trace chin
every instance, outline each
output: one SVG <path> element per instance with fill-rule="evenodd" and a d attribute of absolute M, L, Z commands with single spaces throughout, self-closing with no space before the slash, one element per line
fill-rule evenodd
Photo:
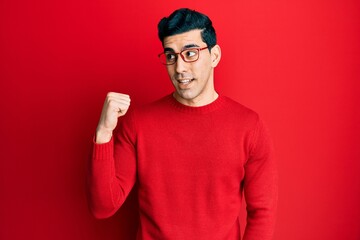
<path fill-rule="evenodd" d="M 178 96 L 181 97 L 181 98 L 189 101 L 190 100 L 192 100 L 196 98 L 196 95 L 189 93 L 184 93 L 186 94 L 182 93 L 178 93 Z"/>

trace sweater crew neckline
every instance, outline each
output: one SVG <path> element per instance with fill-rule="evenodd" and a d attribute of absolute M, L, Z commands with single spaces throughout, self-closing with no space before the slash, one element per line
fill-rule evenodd
<path fill-rule="evenodd" d="M 174 98 L 172 94 L 171 94 L 166 97 L 172 106 L 176 111 L 180 111 L 185 113 L 200 114 L 204 114 L 215 111 L 216 110 L 223 106 L 225 99 L 222 95 L 219 94 L 217 98 L 212 102 L 206 105 L 195 107 L 196 106 L 191 106 L 185 105 L 179 102 Z"/>

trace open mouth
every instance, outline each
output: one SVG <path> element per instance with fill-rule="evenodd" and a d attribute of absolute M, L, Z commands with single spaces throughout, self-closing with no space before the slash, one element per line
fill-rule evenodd
<path fill-rule="evenodd" d="M 177 82 L 178 80 L 178 83 L 185 85 L 186 85 L 193 81 L 195 79 L 183 79 L 179 80 L 178 78 Z"/>

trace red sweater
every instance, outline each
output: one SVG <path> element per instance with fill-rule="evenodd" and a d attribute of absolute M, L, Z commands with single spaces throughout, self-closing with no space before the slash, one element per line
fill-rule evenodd
<path fill-rule="evenodd" d="M 148 105 L 129 112 L 120 119 L 119 129 L 109 143 L 101 144 L 94 144 L 94 148 L 89 177 L 90 183 L 90 209 L 97 218 L 104 218 L 113 215 L 120 207 L 137 181 L 138 188 L 140 223 L 137 239 L 196 240 L 205 240 L 240 239 L 239 212 L 241 205 L 243 191 L 246 199 L 248 215 L 244 240 L 267 240 L 272 238 L 274 226 L 277 195 L 276 173 L 270 140 L 266 130 L 256 113 L 226 97 L 221 96 L 211 104 L 200 107 L 191 107 L 180 104 L 170 95 Z"/>

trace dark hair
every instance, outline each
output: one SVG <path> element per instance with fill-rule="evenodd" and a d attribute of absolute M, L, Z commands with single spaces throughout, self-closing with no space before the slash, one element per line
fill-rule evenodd
<path fill-rule="evenodd" d="M 158 36 L 163 45 L 164 38 L 170 36 L 187 32 L 193 30 L 197 29 L 202 30 L 201 35 L 203 42 L 205 42 L 209 48 L 209 50 L 216 45 L 216 35 L 215 30 L 210 19 L 205 15 L 201 13 L 194 10 L 191 10 L 187 8 L 183 8 L 175 11 L 168 17 L 162 18 L 158 24 Z"/>

